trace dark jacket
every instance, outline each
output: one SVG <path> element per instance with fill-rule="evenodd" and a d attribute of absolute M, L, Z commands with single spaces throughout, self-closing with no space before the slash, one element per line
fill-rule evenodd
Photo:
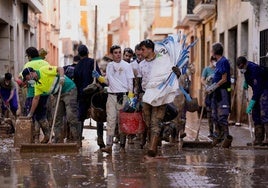
<path fill-rule="evenodd" d="M 245 79 L 248 85 L 252 87 L 253 93 L 252 99 L 256 101 L 258 101 L 259 100 L 262 93 L 263 93 L 264 89 L 268 89 L 267 75 L 265 75 L 265 69 L 256 64 L 252 62 L 248 61 L 246 72 L 244 73 Z"/>
<path fill-rule="evenodd" d="M 76 85 L 78 93 L 78 99 L 83 96 L 83 89 L 87 86 L 93 82 L 92 72 L 94 69 L 94 59 L 86 57 L 86 58 L 81 59 L 77 65 L 76 65 L 74 73 L 74 81 Z M 100 70 L 97 63 L 96 67 L 96 71 L 101 75 Z"/>

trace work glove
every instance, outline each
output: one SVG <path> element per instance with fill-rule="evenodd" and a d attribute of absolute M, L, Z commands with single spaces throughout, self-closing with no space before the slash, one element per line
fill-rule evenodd
<path fill-rule="evenodd" d="M 243 85 L 243 89 L 246 90 L 249 88 L 249 87 L 246 81 L 244 81 Z"/>
<path fill-rule="evenodd" d="M 192 99 L 190 95 L 191 94 L 186 93 L 188 94 L 185 94 L 185 96 L 186 100 L 190 102 L 191 100 L 192 102 Z"/>
<path fill-rule="evenodd" d="M 100 76 L 100 74 L 95 70 L 92 71 L 92 76 L 93 78 L 97 78 L 97 80 Z"/>
<path fill-rule="evenodd" d="M 180 89 L 184 96 L 185 96 L 186 100 L 190 102 L 192 99 L 189 93 L 187 93 L 183 87 L 179 86 Z"/>
<path fill-rule="evenodd" d="M 128 92 L 128 99 L 130 99 L 130 100 L 134 98 L 134 93 L 132 92 Z"/>
<path fill-rule="evenodd" d="M 252 110 L 256 102 L 256 101 L 251 99 L 249 102 L 248 106 L 247 107 L 246 112 L 247 114 L 251 113 Z"/>
<path fill-rule="evenodd" d="M 65 77 L 64 76 L 60 76 L 60 80 L 59 81 L 60 85 L 64 85 L 65 79 Z"/>
<path fill-rule="evenodd" d="M 97 79 L 100 83 L 104 83 L 105 82 L 105 78 L 99 74 L 96 70 L 93 70 L 92 72 L 92 76 L 93 78 L 97 78 Z"/>
<path fill-rule="evenodd" d="M 206 88 L 205 92 L 208 94 L 210 94 L 218 88 L 218 87 L 217 83 L 213 83 L 213 84 Z"/>
<path fill-rule="evenodd" d="M 33 117 L 33 113 L 31 112 L 29 112 L 27 116 L 27 118 L 32 118 Z"/>
<path fill-rule="evenodd" d="M 176 75 L 178 79 L 179 78 L 181 74 L 181 73 L 180 69 L 176 66 L 174 66 L 173 65 L 172 70 Z"/>
<path fill-rule="evenodd" d="M 108 87 L 106 85 L 104 88 L 104 93 L 108 93 Z"/>

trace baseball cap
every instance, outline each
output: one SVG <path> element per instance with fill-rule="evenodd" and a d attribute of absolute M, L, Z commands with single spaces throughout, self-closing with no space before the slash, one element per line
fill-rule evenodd
<path fill-rule="evenodd" d="M 26 76 L 30 74 L 30 72 L 34 72 L 34 69 L 31 67 L 27 67 L 22 71 L 23 81 L 27 80 L 26 79 Z"/>

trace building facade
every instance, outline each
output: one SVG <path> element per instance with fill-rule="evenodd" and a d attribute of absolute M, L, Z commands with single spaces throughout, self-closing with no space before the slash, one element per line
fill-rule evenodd
<path fill-rule="evenodd" d="M 43 47 L 49 52 L 47 56 L 48 61 L 52 62 L 52 64 L 57 65 L 58 61 L 57 55 L 58 51 L 58 35 L 59 25 L 57 21 L 59 17 L 59 7 L 58 0 L 49 2 L 41 0 L 11 0 L 13 1 L 0 0 L 0 67 L 1 65 L 0 74 L 1 76 L 6 72 L 11 72 L 16 78 L 22 69 L 25 62 L 28 60 L 25 56 L 25 51 L 28 47 L 33 46 L 39 49 Z"/>

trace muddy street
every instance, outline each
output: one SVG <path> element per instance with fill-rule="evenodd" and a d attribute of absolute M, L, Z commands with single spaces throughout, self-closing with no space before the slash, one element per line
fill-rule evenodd
<path fill-rule="evenodd" d="M 119 153 L 119 144 L 114 144 L 112 155 L 101 153 L 96 143 L 96 129 L 84 129 L 84 135 L 83 146 L 78 153 L 64 154 L 55 153 L 45 154 L 38 154 L 30 153 L 22 154 L 13 147 L 13 137 L 5 138 L 1 138 L 0 143 L 0 179 L 1 187 L 40 187 L 107 187 L 111 188 L 122 187 L 145 188 L 154 187 L 264 187 L 268 186 L 268 161 L 267 148 L 255 149 L 248 147 L 244 147 L 246 142 L 250 140 L 249 132 L 246 125 L 239 127 L 234 126 L 230 127 L 231 132 L 234 136 L 234 141 L 230 149 L 215 148 L 211 149 L 205 148 L 186 148 L 178 149 L 177 145 L 162 141 L 162 145 L 159 149 L 160 156 L 152 160 L 144 160 L 146 149 L 140 149 L 138 140 L 135 140 L 133 144 L 126 145 L 126 153 Z M 191 121 L 187 127 L 187 138 L 190 140 L 195 138 L 196 121 Z M 206 123 L 204 120 L 200 134 L 200 139 L 207 139 Z"/>

